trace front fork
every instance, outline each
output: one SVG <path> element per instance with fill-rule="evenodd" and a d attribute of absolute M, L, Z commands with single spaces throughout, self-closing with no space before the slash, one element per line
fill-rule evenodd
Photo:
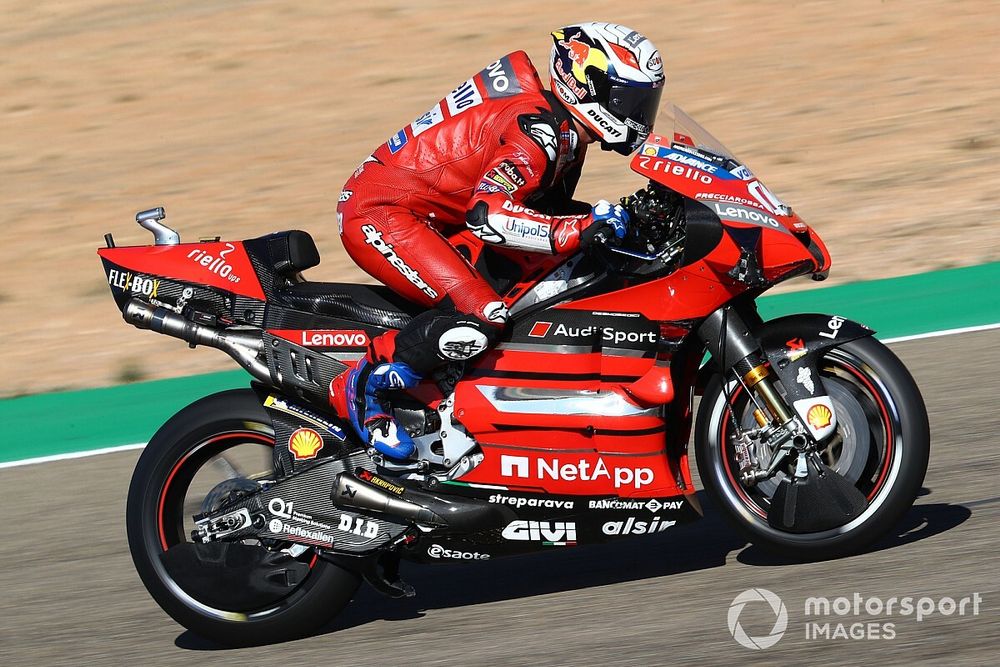
<path fill-rule="evenodd" d="M 797 453 L 800 459 L 798 468 L 805 468 L 804 456 L 816 446 L 815 440 L 796 418 L 795 414 L 775 388 L 771 368 L 759 342 L 747 327 L 747 320 L 761 322 L 755 311 L 746 312 L 744 317 L 732 306 L 726 306 L 712 313 L 697 329 L 697 334 L 722 370 L 724 389 L 727 385 L 730 373 L 743 386 L 754 405 L 753 416 L 760 429 L 759 440 L 766 440 L 767 449 L 773 453 L 769 462 L 759 462 L 753 457 L 755 465 L 741 466 L 741 476 L 744 483 L 751 485 L 773 476 L 789 455 Z M 737 428 L 737 436 L 746 450 L 752 451 L 749 440 L 739 427 L 737 418 L 733 415 Z M 757 463 L 765 463 L 765 468 L 757 467 Z M 743 458 L 747 460 L 752 455 L 746 454 Z"/>

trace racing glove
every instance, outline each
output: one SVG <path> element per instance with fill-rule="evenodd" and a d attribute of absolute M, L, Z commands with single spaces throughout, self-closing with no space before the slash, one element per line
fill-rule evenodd
<path fill-rule="evenodd" d="M 592 208 L 590 223 L 580 231 L 580 247 L 588 247 L 600 238 L 604 242 L 614 239 L 619 242 L 624 239 L 628 231 L 629 219 L 628 212 L 620 205 L 611 203 L 605 200 L 599 200 Z"/>

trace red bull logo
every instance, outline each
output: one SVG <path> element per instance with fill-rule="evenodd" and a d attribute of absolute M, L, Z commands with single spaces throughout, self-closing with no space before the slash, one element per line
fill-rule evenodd
<path fill-rule="evenodd" d="M 589 45 L 582 43 L 574 37 L 567 41 L 560 41 L 560 45 L 566 48 L 569 53 L 570 57 L 576 64 L 582 68 L 590 55 L 590 49 Z"/>

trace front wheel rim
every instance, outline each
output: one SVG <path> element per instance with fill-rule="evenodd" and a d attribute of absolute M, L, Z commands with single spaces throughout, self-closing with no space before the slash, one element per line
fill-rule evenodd
<path fill-rule="evenodd" d="M 889 495 L 898 476 L 904 452 L 901 417 L 895 400 L 876 370 L 858 356 L 840 348 L 834 348 L 825 354 L 820 365 L 820 375 L 831 373 L 840 377 L 850 377 L 862 387 L 877 408 L 883 429 L 884 451 L 872 489 L 866 493 L 870 505 L 859 516 L 844 525 L 825 531 L 813 533 L 789 533 L 772 528 L 766 521 L 766 508 L 756 504 L 733 472 L 733 458 L 727 432 L 730 424 L 730 407 L 721 391 L 710 415 L 708 436 L 713 438 L 711 464 L 715 469 L 719 490 L 729 504 L 743 520 L 760 532 L 786 540 L 804 543 L 817 542 L 837 537 L 858 528 L 882 507 Z M 730 385 L 733 399 L 737 398 L 741 388 L 734 380 Z"/>

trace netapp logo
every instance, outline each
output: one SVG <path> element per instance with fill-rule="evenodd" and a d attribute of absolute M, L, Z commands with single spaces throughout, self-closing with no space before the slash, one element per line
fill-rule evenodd
<path fill-rule="evenodd" d="M 605 480 L 614 482 L 614 487 L 631 486 L 637 489 L 652 483 L 654 479 L 653 469 L 642 467 L 637 468 L 615 466 L 609 469 L 603 458 L 599 457 L 594 463 L 581 458 L 576 462 L 563 463 L 557 458 L 550 459 L 538 458 L 534 479 L 543 480 L 547 479 L 565 481 L 590 481 Z M 530 461 L 528 457 L 501 455 L 501 477 L 530 478 Z"/>

